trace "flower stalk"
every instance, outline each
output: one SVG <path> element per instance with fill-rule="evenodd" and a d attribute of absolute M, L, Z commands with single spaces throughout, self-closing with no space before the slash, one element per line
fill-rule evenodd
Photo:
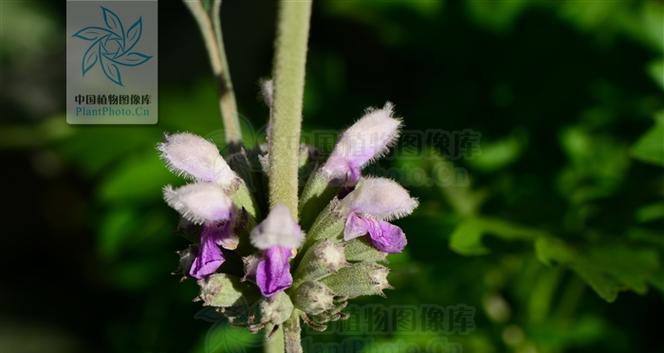
<path fill-rule="evenodd" d="M 299 312 L 296 308 L 293 312 L 290 318 L 285 322 L 283 326 L 284 334 L 284 339 L 285 349 L 286 353 L 303 353 L 303 349 L 301 343 L 301 334 L 300 317 Z"/>
<path fill-rule="evenodd" d="M 184 0 L 184 2 L 190 10 L 196 21 L 202 34 L 209 57 L 214 76 L 218 82 L 219 92 L 219 105 L 223 123 L 224 125 L 225 141 L 231 145 L 239 145 L 241 141 L 241 131 L 235 97 L 230 74 L 226 57 L 220 21 L 220 16 L 221 0 L 213 0 L 211 8 L 209 11 L 205 9 L 201 0 Z"/>
<path fill-rule="evenodd" d="M 407 244 L 405 232 L 391 221 L 409 215 L 417 206 L 417 200 L 394 180 L 362 174 L 364 167 L 386 153 L 397 138 L 402 124 L 388 101 L 382 109 L 371 108 L 342 134 L 334 150 L 325 163 L 319 167 L 316 158 L 309 158 L 312 147 L 300 143 L 307 46 L 312 0 L 280 0 L 272 80 L 263 83 L 263 92 L 270 110 L 270 121 L 266 143 L 250 149 L 242 145 L 236 110 L 225 59 L 219 14 L 220 0 L 213 0 L 208 9 L 203 6 L 203 0 L 185 0 L 198 22 L 207 46 L 214 72 L 221 82 L 220 106 L 225 123 L 227 143 L 239 150 L 223 157 L 215 144 L 199 136 L 185 132 L 168 135 L 157 146 L 161 158 L 172 172 L 187 179 L 188 183 L 182 186 L 165 186 L 164 199 L 181 217 L 179 231 L 193 243 L 180 252 L 179 273 L 195 279 L 201 290 L 197 299 L 210 312 L 223 317 L 232 325 L 245 327 L 252 333 L 264 332 L 265 353 L 303 353 L 301 338 L 301 322 L 318 331 L 324 331 L 331 322 L 348 319 L 351 315 L 344 310 L 352 298 L 369 295 L 384 295 L 384 290 L 392 288 L 388 281 L 389 268 L 384 263 L 387 254 L 402 252 Z M 269 193 L 252 188 L 247 170 L 258 171 L 268 178 Z M 298 197 L 300 176 L 305 181 L 302 194 Z M 237 156 L 244 157 L 244 163 L 237 163 Z"/>

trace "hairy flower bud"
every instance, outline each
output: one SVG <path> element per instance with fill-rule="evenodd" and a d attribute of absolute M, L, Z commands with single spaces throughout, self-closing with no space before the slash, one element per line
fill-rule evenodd
<path fill-rule="evenodd" d="M 166 141 L 157 145 L 157 149 L 161 152 L 161 156 L 171 170 L 176 174 L 186 176 L 202 182 L 213 182 L 228 190 L 232 188 L 239 182 L 239 178 L 226 162 L 220 154 L 216 146 L 211 142 L 199 136 L 189 133 L 179 133 L 171 135 L 166 135 Z"/>
<path fill-rule="evenodd" d="M 232 201 L 221 188 L 212 183 L 193 183 L 174 189 L 169 185 L 164 188 L 164 198 L 168 205 L 180 213 L 186 219 L 195 224 L 210 223 L 229 219 L 232 211 Z"/>
<path fill-rule="evenodd" d="M 317 315 L 334 308 L 335 307 L 334 300 L 334 294 L 330 288 L 320 282 L 308 281 L 301 284 L 299 287 L 295 289 L 294 296 L 294 303 L 297 308 L 311 315 Z"/>
<path fill-rule="evenodd" d="M 257 248 L 263 250 L 276 246 L 294 249 L 299 247 L 303 240 L 304 236 L 298 224 L 296 223 L 287 207 L 283 205 L 275 205 L 266 218 L 257 226 L 253 229 L 250 236 L 252 244 Z"/>
<path fill-rule="evenodd" d="M 220 307 L 228 307 L 238 305 L 245 302 L 252 297 L 257 298 L 256 291 L 249 286 L 240 282 L 239 278 L 226 274 L 219 273 L 210 275 L 206 280 L 199 280 L 199 285 L 201 289 L 201 293 L 199 298 L 203 301 L 205 306 Z"/>
<path fill-rule="evenodd" d="M 261 321 L 268 322 L 273 325 L 279 325 L 286 321 L 291 315 L 294 309 L 294 306 L 289 296 L 282 292 L 277 294 L 272 299 L 261 299 L 259 302 L 259 312 L 261 313 L 262 317 Z"/>
<path fill-rule="evenodd" d="M 363 238 L 358 238 L 350 241 L 345 244 L 345 252 L 346 260 L 350 262 L 380 262 L 385 261 L 387 257 L 387 253 L 376 249 L 371 243 L 367 241 Z"/>
<path fill-rule="evenodd" d="M 330 179 L 341 179 L 351 184 L 355 184 L 360 179 L 360 172 L 363 167 L 386 152 L 389 147 L 398 137 L 401 121 L 392 117 L 393 105 L 389 102 L 381 109 L 368 110 L 366 114 L 345 131 L 337 143 L 331 155 L 321 169 L 322 173 Z"/>
<path fill-rule="evenodd" d="M 338 243 L 334 243 L 328 240 L 323 240 L 317 242 L 310 247 L 304 255 L 295 274 L 295 285 L 307 281 L 317 280 L 335 272 L 348 265 L 345 258 L 343 245 Z"/>
<path fill-rule="evenodd" d="M 361 296 L 372 295 L 383 295 L 383 290 L 391 288 L 387 280 L 387 276 L 389 273 L 389 269 L 375 263 L 357 263 L 339 270 L 336 274 L 324 278 L 321 282 L 326 285 L 337 295 L 346 297 L 350 299 Z"/>
<path fill-rule="evenodd" d="M 325 239 L 333 239 L 342 234 L 344 229 L 345 219 L 347 215 L 341 209 L 339 200 L 335 198 L 320 212 L 310 228 L 307 237 L 308 242 Z"/>
<path fill-rule="evenodd" d="M 232 325 L 247 327 L 254 334 L 269 325 L 273 327 L 280 325 L 290 317 L 294 309 L 293 304 L 289 296 L 284 293 L 279 293 L 271 298 L 260 297 L 254 301 L 254 297 L 249 297 L 249 304 L 245 303 L 228 307 L 220 308 L 219 309 Z"/>

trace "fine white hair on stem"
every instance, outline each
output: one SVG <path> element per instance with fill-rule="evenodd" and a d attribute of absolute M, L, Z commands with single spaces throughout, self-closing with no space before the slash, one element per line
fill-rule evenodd
<path fill-rule="evenodd" d="M 229 219 L 232 211 L 232 201 L 218 185 L 213 183 L 195 183 L 183 186 L 176 189 L 169 185 L 164 188 L 164 198 L 168 205 L 180 213 L 182 217 L 195 224 L 211 223 Z"/>
<path fill-rule="evenodd" d="M 342 177 L 348 174 L 347 167 L 361 168 L 385 154 L 391 145 L 397 140 L 402 123 L 400 119 L 393 117 L 393 103 L 387 102 L 382 109 L 368 109 L 363 117 L 357 121 L 343 133 L 336 146 L 322 170 L 330 177 Z"/>
<path fill-rule="evenodd" d="M 226 162 L 220 154 L 216 146 L 211 142 L 199 136 L 189 133 L 178 133 L 171 135 L 166 135 L 164 142 L 158 144 L 157 148 L 160 152 L 162 158 L 170 169 L 176 174 L 194 179 L 203 182 L 212 182 L 216 183 L 226 190 L 231 189 L 239 182 L 239 178 Z"/>
<path fill-rule="evenodd" d="M 250 235 L 251 242 L 257 249 L 265 250 L 274 246 L 279 246 L 293 249 L 299 247 L 302 243 L 304 236 L 299 226 L 293 218 L 288 208 L 282 204 L 278 204 L 273 208 L 265 219 L 257 226 L 253 229 Z"/>
<path fill-rule="evenodd" d="M 273 98 L 273 81 L 270 79 L 261 79 L 259 83 L 260 85 L 260 92 L 265 104 L 271 109 L 272 108 Z"/>
<path fill-rule="evenodd" d="M 348 194 L 345 198 L 341 200 L 341 207 L 346 212 L 358 212 L 370 215 L 377 219 L 386 220 L 390 220 L 404 217 L 412 213 L 418 205 L 418 201 L 414 198 L 410 196 L 407 190 L 393 180 L 386 178 L 363 178 L 352 192 Z"/>
<path fill-rule="evenodd" d="M 260 88 L 262 99 L 263 97 L 264 102 L 268 107 L 270 111 L 270 118 L 269 118 L 266 130 L 266 137 L 268 144 L 271 139 L 271 131 L 272 123 L 271 118 L 272 114 L 274 91 L 274 85 L 272 79 L 262 79 L 259 84 L 260 84 Z"/>

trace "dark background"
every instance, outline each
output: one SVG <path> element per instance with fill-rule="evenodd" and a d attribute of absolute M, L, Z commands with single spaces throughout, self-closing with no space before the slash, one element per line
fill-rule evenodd
<path fill-rule="evenodd" d="M 663 105 L 664 2 L 658 1 L 603 0 L 571 1 L 336 1 L 314 3 L 308 58 L 304 116 L 304 135 L 343 128 L 359 117 L 365 108 L 392 100 L 408 131 L 473 131 L 480 134 L 477 154 L 461 154 L 448 146 L 428 142 L 424 146 L 402 142 L 372 172 L 393 176 L 420 198 L 421 206 L 413 216 L 400 222 L 409 237 L 408 252 L 391 257 L 393 291 L 386 298 L 368 298 L 358 303 L 413 306 L 466 304 L 477 309 L 470 334 L 361 331 L 352 336 L 316 335 L 308 343 L 363 339 L 357 352 L 430 352 L 429 343 L 444 338 L 470 352 L 664 352 L 661 331 L 664 247 L 664 162 L 641 152 L 664 147 L 663 134 L 644 140 Z M 178 217 L 161 202 L 161 185 L 178 182 L 161 164 L 153 148 L 165 131 L 191 131 L 214 139 L 222 135 L 215 94 L 205 50 L 194 20 L 180 1 L 159 2 L 159 61 L 160 123 L 156 126 L 66 126 L 64 115 L 65 2 L 58 1 L 0 0 L 0 142 L 2 213 L 0 272 L 0 352 L 240 352 L 245 349 L 260 351 L 258 338 L 238 329 L 193 319 L 201 305 L 190 301 L 197 294 L 194 282 L 180 283 L 170 274 L 186 241 L 173 234 Z M 258 95 L 258 79 L 270 77 L 276 10 L 275 2 L 226 0 L 222 7 L 222 22 L 232 78 L 247 132 L 258 140 L 268 112 Z M 543 237 L 561 242 L 566 250 L 536 240 Z M 462 175 L 463 182 L 450 182 L 449 171 Z"/>

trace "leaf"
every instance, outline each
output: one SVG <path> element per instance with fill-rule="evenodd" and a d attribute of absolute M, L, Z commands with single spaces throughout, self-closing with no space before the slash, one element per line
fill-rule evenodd
<path fill-rule="evenodd" d="M 451 249 L 461 254 L 468 255 L 482 255 L 490 251 L 481 244 L 482 236 L 490 234 L 505 240 L 533 240 L 542 237 L 549 236 L 544 232 L 515 224 L 505 220 L 489 218 L 478 218 L 466 218 L 455 230 L 452 234 L 450 240 L 450 245 Z"/>
<path fill-rule="evenodd" d="M 121 57 L 110 59 L 116 63 L 127 66 L 137 66 L 144 63 L 152 57 L 145 54 L 133 52 L 120 56 Z"/>
<path fill-rule="evenodd" d="M 651 63 L 648 68 L 648 70 L 653 79 L 657 82 L 662 90 L 664 90 L 664 59 L 660 59 Z"/>
<path fill-rule="evenodd" d="M 100 184 L 98 189 L 100 199 L 106 203 L 149 203 L 162 198 L 162 186 L 179 181 L 177 177 L 170 173 L 158 156 L 154 151 L 149 150 L 144 153 L 125 161 L 117 168 L 107 174 L 105 179 Z"/>
<path fill-rule="evenodd" d="M 107 60 L 100 60 L 103 71 L 107 78 L 108 78 L 115 83 L 121 86 L 123 86 L 122 80 L 120 74 L 120 72 L 118 68 L 111 60 L 107 58 Z M 101 55 L 100 58 L 104 58 Z"/>
<path fill-rule="evenodd" d="M 91 41 L 95 40 L 100 39 L 105 36 L 116 36 L 114 33 L 104 28 L 92 26 L 86 27 L 76 32 L 73 36 L 81 39 Z"/>
<path fill-rule="evenodd" d="M 124 52 L 129 52 L 136 45 L 142 34 L 142 17 L 138 17 L 140 18 L 127 30 Z"/>
<path fill-rule="evenodd" d="M 127 156 L 146 151 L 154 151 L 154 143 L 160 139 L 160 131 L 140 129 L 127 129 L 122 126 L 107 126 L 94 129 L 74 129 L 68 126 L 69 138 L 59 143 L 57 150 L 67 162 L 72 164 L 78 170 L 88 177 L 100 177 L 102 173 L 117 167 Z M 48 125 L 52 130 L 56 127 Z M 89 146 L 95 146 L 94 150 Z"/>
<path fill-rule="evenodd" d="M 627 235 L 630 240 L 638 241 L 639 243 L 651 245 L 658 247 L 664 251 L 664 233 L 650 230 L 645 228 L 635 227 L 631 227 L 628 231 Z"/>
<path fill-rule="evenodd" d="M 629 290 L 642 294 L 647 290 L 648 284 L 657 279 L 659 268 L 659 258 L 657 252 L 647 249 L 628 248 L 624 244 L 618 245 L 605 245 L 581 251 L 573 248 L 554 238 L 541 238 L 536 241 L 536 252 L 540 260 L 547 264 L 554 262 L 568 266 L 588 284 L 592 287 L 599 296 L 608 302 L 612 302 L 616 299 L 619 292 Z"/>
<path fill-rule="evenodd" d="M 124 208 L 107 212 L 100 223 L 98 244 L 99 252 L 107 258 L 113 258 L 121 249 L 123 244 L 127 242 L 131 237 L 131 231 L 140 229 L 140 224 L 138 219 L 136 210 L 129 208 Z"/>
<path fill-rule="evenodd" d="M 469 216 L 476 214 L 487 195 L 483 190 L 473 190 L 471 177 L 464 168 L 459 168 L 445 158 L 437 150 L 430 150 L 423 158 L 430 169 L 431 179 L 439 188 L 445 199 L 458 215 Z"/>
<path fill-rule="evenodd" d="M 655 203 L 644 205 L 640 207 L 636 210 L 635 215 L 636 220 L 640 223 L 644 223 L 654 221 L 661 219 L 664 219 L 664 201 Z"/>
<path fill-rule="evenodd" d="M 99 51 L 100 45 L 98 40 L 90 46 L 86 51 L 83 56 L 82 61 L 82 75 L 84 75 L 96 64 L 99 59 Z"/>
<path fill-rule="evenodd" d="M 119 262 L 116 266 L 110 267 L 108 271 L 108 278 L 114 287 L 129 291 L 144 291 L 156 282 L 163 273 L 164 263 L 168 264 L 165 258 L 162 262 L 153 261 L 149 259 L 134 260 L 130 261 L 128 260 Z"/>
<path fill-rule="evenodd" d="M 648 42 L 651 45 L 661 53 L 664 53 L 664 41 L 662 41 L 662 24 L 664 20 L 664 5 L 656 1 L 646 1 L 641 8 L 641 15 L 639 20 Z"/>
<path fill-rule="evenodd" d="M 147 211 L 135 208 L 127 207 L 112 208 L 103 214 L 98 223 L 98 236 L 97 243 L 98 251 L 104 258 L 112 259 L 117 257 L 127 250 L 138 249 L 148 249 L 164 242 L 163 234 L 171 231 L 172 224 L 169 221 L 169 215 L 161 210 L 152 208 Z"/>
<path fill-rule="evenodd" d="M 49 143 L 62 140 L 73 135 L 74 132 L 68 124 L 63 116 L 57 116 L 48 118 L 39 123 L 29 124 L 2 124 L 0 131 L 0 150 L 24 148 L 22 149 L 39 147 Z"/>
<path fill-rule="evenodd" d="M 466 8 L 473 19 L 481 26 L 485 26 L 496 31 L 503 31 L 509 28 L 519 16 L 530 4 L 527 0 L 494 1 L 476 0 L 470 0 L 465 2 Z"/>
<path fill-rule="evenodd" d="M 538 345 L 538 352 L 566 352 L 575 347 L 587 347 L 590 342 L 601 342 L 605 340 L 607 336 L 611 334 L 612 328 L 608 322 L 600 316 L 584 314 L 580 314 L 572 320 L 557 319 L 550 316 L 543 322 L 536 325 L 531 325 L 528 329 L 529 335 Z"/>
<path fill-rule="evenodd" d="M 450 248 L 459 253 L 465 255 L 479 255 L 489 253 L 488 249 L 482 245 L 481 241 L 483 234 L 483 229 L 480 223 L 473 219 L 468 219 L 461 223 L 454 231 L 451 236 L 450 243 Z"/>
<path fill-rule="evenodd" d="M 524 134 L 515 133 L 515 134 L 494 142 L 482 142 L 481 153 L 478 153 L 467 161 L 475 169 L 485 172 L 493 172 L 505 167 L 514 162 L 521 156 L 525 146 L 526 141 Z"/>
<path fill-rule="evenodd" d="M 122 38 L 124 43 L 125 34 L 123 26 L 121 21 L 119 17 L 112 11 L 102 6 L 101 8 L 106 25 L 109 30 L 117 35 Z"/>
<path fill-rule="evenodd" d="M 562 130 L 560 137 L 561 146 L 569 161 L 568 165 L 562 169 L 557 178 L 557 184 L 562 194 L 575 204 L 580 204 L 608 196 L 615 192 L 621 185 L 627 174 L 630 162 L 628 146 L 612 136 L 596 132 L 581 126 L 576 126 Z"/>
<path fill-rule="evenodd" d="M 231 326 L 223 321 L 216 321 L 216 324 L 209 329 L 197 347 L 191 353 L 215 353 L 248 352 L 253 347 L 258 347 L 261 343 L 257 335 L 251 334 L 250 331 L 244 328 Z"/>
<path fill-rule="evenodd" d="M 659 119 L 655 126 L 645 133 L 634 145 L 631 150 L 632 156 L 635 158 L 647 163 L 656 164 L 654 165 L 664 166 L 664 124 L 663 119 Z M 660 117 L 664 115 L 664 114 L 660 113 Z"/>

